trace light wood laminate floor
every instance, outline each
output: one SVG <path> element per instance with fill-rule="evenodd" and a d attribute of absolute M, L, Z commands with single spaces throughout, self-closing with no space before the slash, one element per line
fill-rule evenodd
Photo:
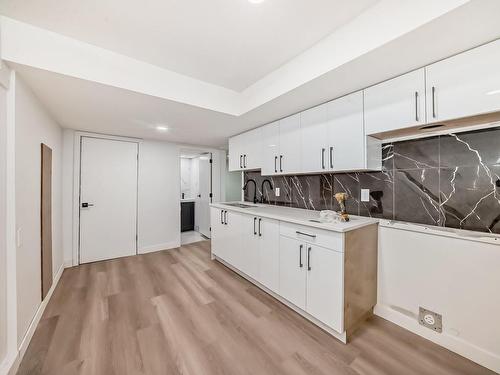
<path fill-rule="evenodd" d="M 20 367 L 18 374 L 48 374 L 52 375 L 89 374 L 95 375 L 190 374 L 204 375 L 219 374 L 246 374 L 259 375 L 272 374 L 303 375 L 330 374 L 465 375 L 494 373 L 380 318 L 373 317 L 361 327 L 348 345 L 344 345 L 219 263 L 210 260 L 209 240 L 171 250 L 84 265 L 66 270 L 44 314 Z"/>

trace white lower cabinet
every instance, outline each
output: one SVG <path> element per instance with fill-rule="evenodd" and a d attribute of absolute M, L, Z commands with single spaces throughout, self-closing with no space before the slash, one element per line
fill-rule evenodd
<path fill-rule="evenodd" d="M 343 310 L 343 254 L 339 252 L 295 239 L 280 236 L 280 294 L 287 300 L 338 332 L 343 332 L 342 316 Z"/>
<path fill-rule="evenodd" d="M 242 247 L 243 253 L 239 267 L 235 264 L 240 270 L 252 278 L 256 280 L 274 292 L 278 292 L 279 280 L 279 222 L 275 220 L 254 216 L 246 215 L 242 223 L 243 237 Z"/>
<path fill-rule="evenodd" d="M 211 217 L 212 251 L 218 257 L 231 264 L 242 264 L 243 262 L 242 256 L 243 252 L 241 248 L 242 246 L 241 225 L 245 215 L 223 209 L 211 208 Z"/>
<path fill-rule="evenodd" d="M 343 332 L 343 253 L 330 249 L 324 248 L 310 244 L 305 244 L 307 263 L 306 311 L 319 320 L 330 327 L 339 332 Z"/>
<path fill-rule="evenodd" d="M 240 272 L 250 280 L 271 291 L 285 303 L 344 342 L 359 322 L 371 313 L 376 301 L 377 237 L 377 225 L 375 224 L 344 233 L 321 229 L 239 212 L 211 207 L 212 229 L 212 254 Z"/>
<path fill-rule="evenodd" d="M 243 237 L 241 249 L 242 253 L 240 258 L 238 264 L 235 264 L 240 270 L 252 278 L 258 281 L 259 273 L 260 239 L 257 232 L 258 218 L 253 216 L 245 215 L 242 221 L 242 229 Z"/>
<path fill-rule="evenodd" d="M 279 293 L 279 271 L 280 267 L 279 250 L 279 242 L 280 238 L 279 233 L 279 221 L 266 218 L 258 218 L 259 232 L 259 276 L 258 281 L 275 293 Z"/>
<path fill-rule="evenodd" d="M 281 296 L 301 309 L 305 310 L 306 304 L 306 270 L 304 258 L 305 254 L 303 243 L 297 240 L 282 236 L 280 238 L 280 272 L 279 279 L 280 281 L 279 288 Z"/>
<path fill-rule="evenodd" d="M 220 258 L 225 260 L 227 258 L 226 254 L 224 237 L 226 233 L 223 219 L 225 210 L 216 208 L 210 208 L 211 228 L 211 248 L 212 254 Z"/>

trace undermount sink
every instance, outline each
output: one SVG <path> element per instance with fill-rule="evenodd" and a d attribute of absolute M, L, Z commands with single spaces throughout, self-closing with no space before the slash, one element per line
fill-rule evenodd
<path fill-rule="evenodd" d="M 252 208 L 256 207 L 256 206 L 240 203 L 223 203 L 226 205 L 234 207 L 243 208 Z"/>

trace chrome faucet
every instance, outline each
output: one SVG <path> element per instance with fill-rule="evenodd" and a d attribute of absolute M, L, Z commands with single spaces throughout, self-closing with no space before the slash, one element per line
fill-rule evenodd
<path fill-rule="evenodd" d="M 254 186 L 254 195 L 253 202 L 254 204 L 257 203 L 257 189 L 255 180 L 251 179 L 248 179 L 246 183 L 244 185 L 242 189 L 242 190 L 246 190 L 249 183 L 249 182 L 253 182 Z"/>
<path fill-rule="evenodd" d="M 272 191 L 273 189 L 273 187 L 271 181 L 268 179 L 266 179 L 262 181 L 261 190 L 261 198 L 260 202 L 265 204 L 266 200 L 264 193 L 265 193 L 264 188 L 265 183 L 268 182 L 269 187 Z"/>

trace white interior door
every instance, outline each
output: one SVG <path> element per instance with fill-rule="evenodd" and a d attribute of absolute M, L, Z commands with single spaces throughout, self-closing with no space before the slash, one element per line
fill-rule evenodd
<path fill-rule="evenodd" d="M 211 154 L 207 154 L 199 157 L 199 188 L 197 197 L 195 201 L 195 225 L 200 233 L 210 239 L 210 207 L 209 209 L 211 190 L 211 168 L 212 164 L 210 162 Z"/>
<path fill-rule="evenodd" d="M 81 144 L 80 207 L 80 263 L 84 263 L 132 255 L 136 254 L 137 246 L 136 238 L 137 232 L 137 173 L 138 143 L 131 142 L 87 137 L 82 137 Z"/>

